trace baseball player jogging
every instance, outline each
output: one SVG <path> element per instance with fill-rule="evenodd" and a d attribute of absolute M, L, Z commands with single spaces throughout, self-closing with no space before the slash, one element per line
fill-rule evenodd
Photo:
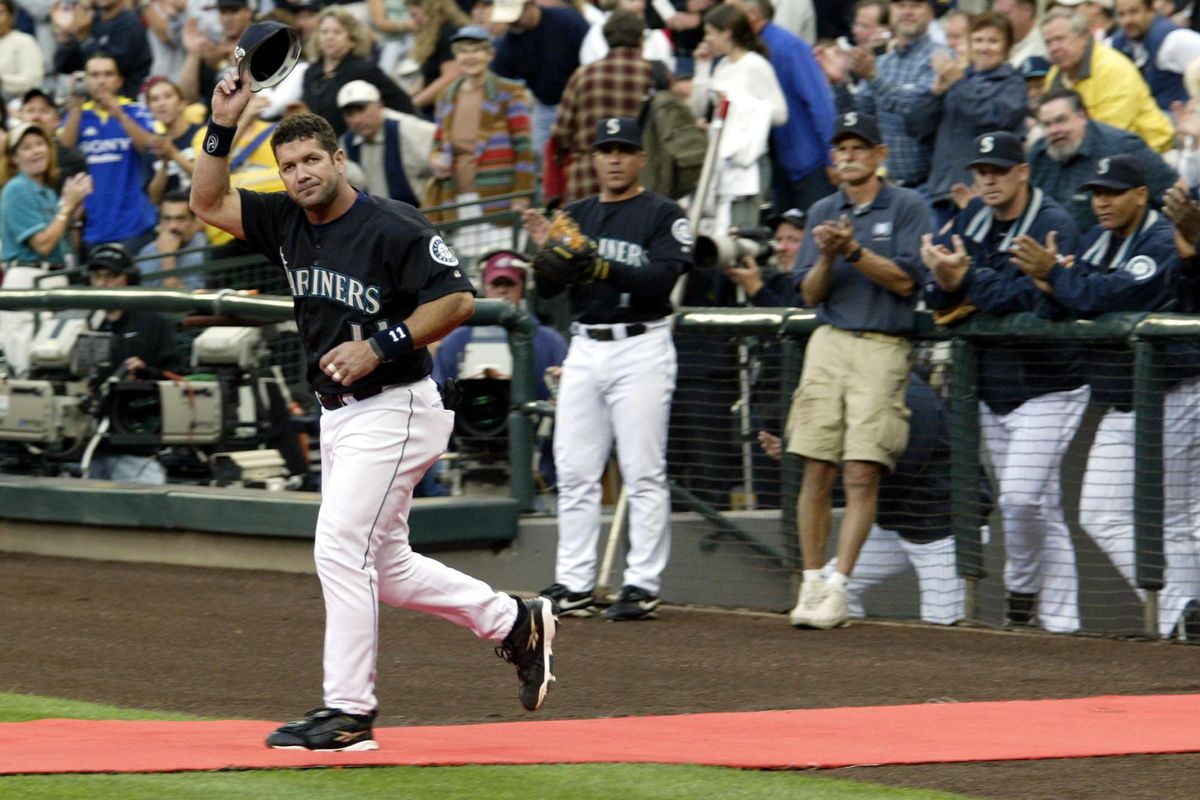
<path fill-rule="evenodd" d="M 670 294 L 677 279 L 691 265 L 693 236 L 686 218 L 676 203 L 642 188 L 638 177 L 646 158 L 638 125 L 632 118 L 601 119 L 592 149 L 592 164 L 601 185 L 600 194 L 569 204 L 553 223 L 534 210 L 525 211 L 524 225 L 540 251 L 534 261 L 539 294 L 550 297 L 569 289 L 574 323 L 559 390 L 553 446 L 559 486 L 558 544 L 555 583 L 543 593 L 557 601 L 565 613 L 589 615 L 596 579 L 596 550 L 600 532 L 601 477 L 615 437 L 620 470 L 629 494 L 630 545 L 620 598 L 603 615 L 611 621 L 653 618 L 670 546 L 670 502 L 665 459 L 669 412 L 676 376 L 676 353 L 667 317 L 671 312 Z"/>
<path fill-rule="evenodd" d="M 493 591 L 486 584 L 412 551 L 407 520 L 414 486 L 445 449 L 455 416 L 442 406 L 426 348 L 473 314 L 473 291 L 452 251 L 423 217 L 407 204 L 359 193 L 344 179 L 345 156 L 328 121 L 309 113 L 281 121 L 270 141 L 287 194 L 232 189 L 227 158 L 238 118 L 251 96 L 248 84 L 227 73 L 214 89 L 208 134 L 194 173 L 191 203 L 199 218 L 244 240 L 285 269 L 294 299 L 296 320 L 305 345 L 309 381 L 325 410 L 320 421 L 323 496 L 315 537 L 315 560 L 325 599 L 324 706 L 276 730 L 266 739 L 270 747 L 318 750 L 376 750 L 372 727 L 377 711 L 374 682 L 378 640 L 378 602 L 433 613 L 498 643 L 497 654 L 517 667 L 522 705 L 531 711 L 539 708 L 554 677 L 552 645 L 557 625 L 555 604 L 547 598 L 524 600 Z"/>

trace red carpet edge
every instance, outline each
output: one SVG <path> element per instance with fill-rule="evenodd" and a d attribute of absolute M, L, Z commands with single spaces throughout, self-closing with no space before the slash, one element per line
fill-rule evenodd
<path fill-rule="evenodd" d="M 360 753 L 318 753 L 267 749 L 262 740 L 279 723 L 256 721 L 217 721 L 195 722 L 46 720 L 0 724 L 0 774 L 155 772 L 333 766 L 585 763 L 659 763 L 712 765 L 746 768 L 796 769 L 1200 752 L 1200 695 L 1112 696 L 1059 700 L 931 704 L 570 720 L 527 721 L 449 726 L 422 726 L 376 729 L 379 751 Z"/>

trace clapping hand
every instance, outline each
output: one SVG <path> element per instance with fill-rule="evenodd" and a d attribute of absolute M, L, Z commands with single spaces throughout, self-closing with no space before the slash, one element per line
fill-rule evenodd
<path fill-rule="evenodd" d="M 952 292 L 957 290 L 961 285 L 963 277 L 969 268 L 971 261 L 960 236 L 956 235 L 952 236 L 953 251 L 943 245 L 934 243 L 932 234 L 923 234 L 920 252 L 923 262 L 933 275 L 936 282 L 943 291 Z"/>
<path fill-rule="evenodd" d="M 1045 283 L 1051 270 L 1059 261 L 1055 230 L 1047 234 L 1045 246 L 1026 233 L 1017 237 L 1010 249 L 1013 262 L 1032 280 L 1044 282 L 1039 287 L 1045 291 Z"/>
<path fill-rule="evenodd" d="M 1183 257 L 1190 258 L 1196 254 L 1196 242 L 1200 240 L 1200 206 L 1192 199 L 1187 182 L 1181 179 L 1168 189 L 1163 198 L 1163 208 L 1165 216 L 1176 226 L 1175 236 L 1177 249 Z"/>

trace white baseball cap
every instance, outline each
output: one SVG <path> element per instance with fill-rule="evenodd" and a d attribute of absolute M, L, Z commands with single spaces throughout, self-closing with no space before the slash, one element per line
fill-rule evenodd
<path fill-rule="evenodd" d="M 528 0 L 494 0 L 492 7 L 491 22 L 501 24 L 510 24 L 516 21 L 520 16 Z"/>
<path fill-rule="evenodd" d="M 339 109 L 351 105 L 368 103 L 381 100 L 381 93 L 375 85 L 362 79 L 348 82 L 339 90 L 336 100 Z"/>

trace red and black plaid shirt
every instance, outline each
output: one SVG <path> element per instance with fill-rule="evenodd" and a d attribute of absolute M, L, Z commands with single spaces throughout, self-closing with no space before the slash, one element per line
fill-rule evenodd
<path fill-rule="evenodd" d="M 571 76 L 559 105 L 552 133 L 557 145 L 569 155 L 570 162 L 567 173 L 567 203 L 599 193 L 599 185 L 591 164 L 590 150 L 599 121 L 613 117 L 638 117 L 645 99 L 653 84 L 653 72 L 649 63 L 641 57 L 640 49 L 622 47 L 612 49 L 602 60 L 581 67 Z"/>

